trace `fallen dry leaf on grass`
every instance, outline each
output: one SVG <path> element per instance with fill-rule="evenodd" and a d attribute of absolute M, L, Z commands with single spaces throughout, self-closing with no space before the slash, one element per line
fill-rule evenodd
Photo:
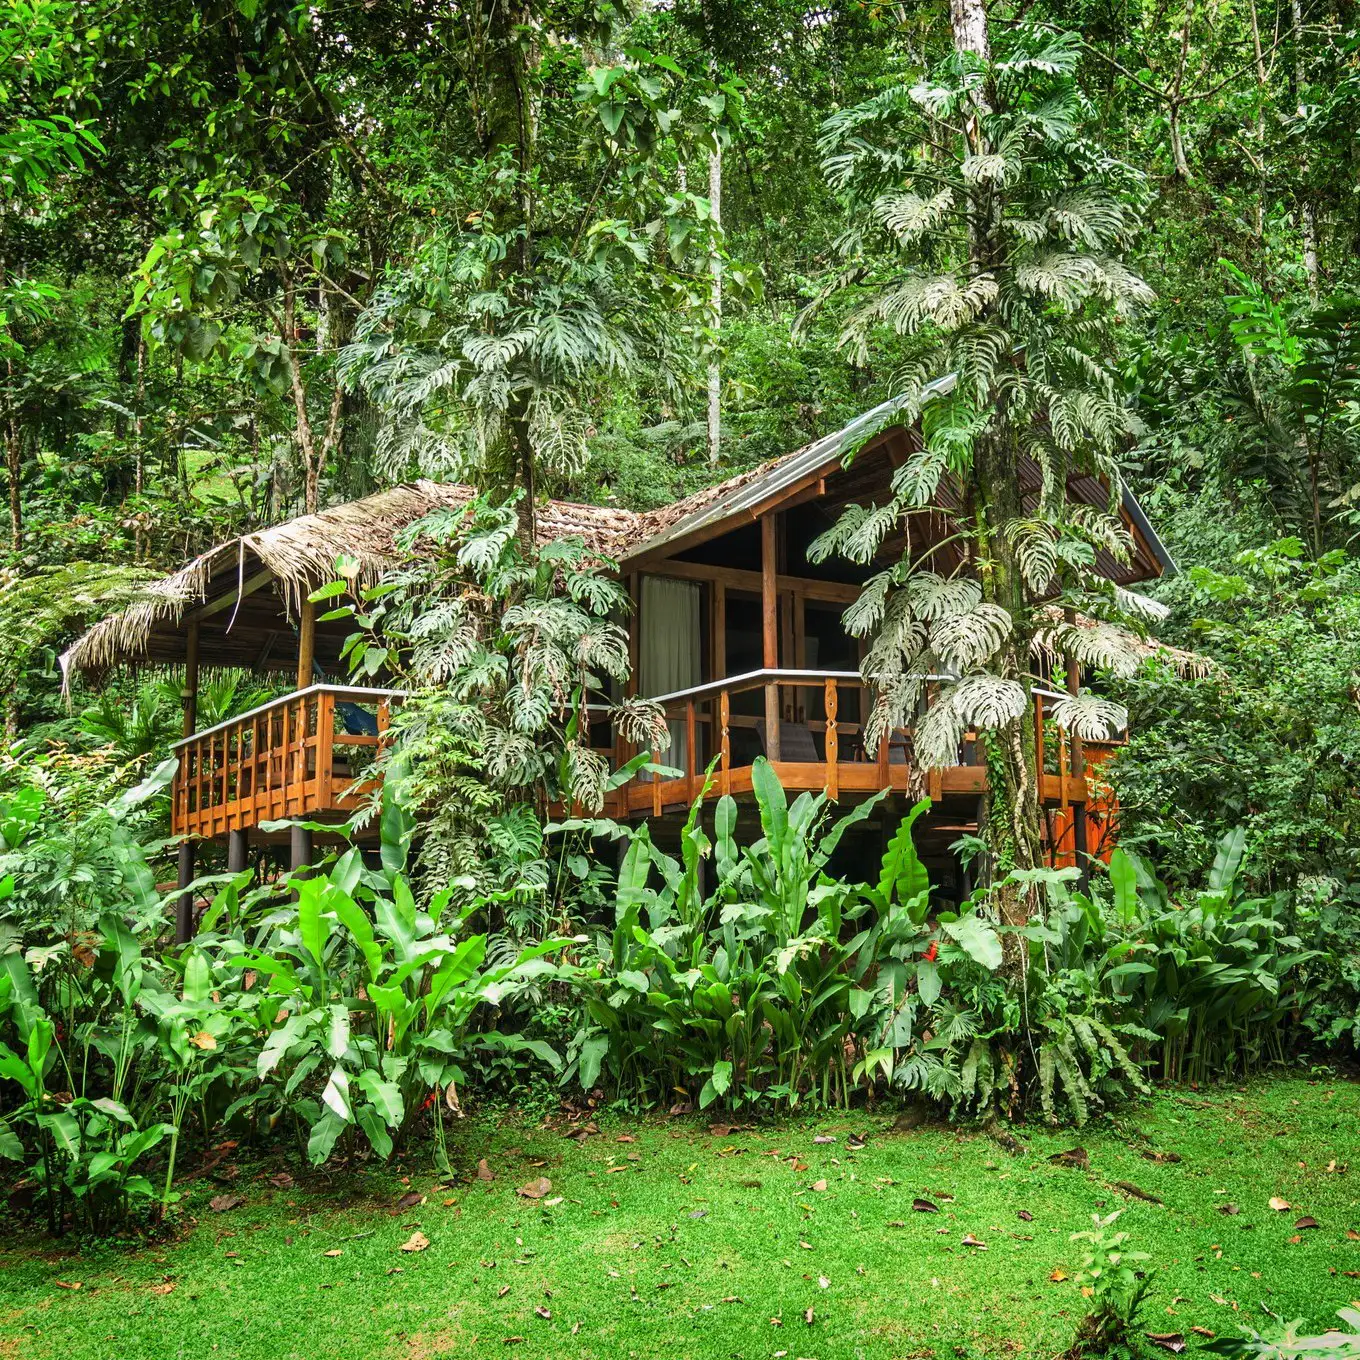
<path fill-rule="evenodd" d="M 322 1256 L 333 1258 L 341 1256 L 343 1253 L 341 1249 L 331 1249 L 324 1252 Z"/>
<path fill-rule="evenodd" d="M 430 1244 L 429 1240 L 421 1231 L 416 1230 L 409 1239 L 400 1246 L 400 1250 L 404 1252 L 420 1252 L 426 1250 Z"/>
<path fill-rule="evenodd" d="M 295 1182 L 293 1176 L 285 1170 L 274 1174 L 269 1177 L 269 1183 L 277 1189 L 288 1189 L 293 1187 Z"/>
<path fill-rule="evenodd" d="M 1179 1333 L 1146 1333 L 1147 1339 L 1159 1347 L 1175 1353 L 1183 1352 L 1186 1348 L 1186 1343 L 1183 1335 Z"/>
<path fill-rule="evenodd" d="M 479 1180 L 488 1182 L 494 1180 L 494 1174 L 490 1168 L 486 1159 L 484 1158 L 479 1160 L 477 1167 L 477 1176 Z"/>
<path fill-rule="evenodd" d="M 1068 1279 L 1068 1275 L 1060 1268 L 1055 1268 L 1051 1273 L 1049 1277 L 1050 1281 L 1057 1282 L 1061 1282 Z"/>
<path fill-rule="evenodd" d="M 404 1210 L 418 1205 L 424 1202 L 425 1196 L 417 1192 L 412 1191 L 404 1194 L 396 1201 L 395 1209 L 400 1210 Z"/>
<path fill-rule="evenodd" d="M 68 1290 L 80 1290 L 83 1286 L 83 1282 L 77 1281 L 67 1282 L 69 1281 L 55 1280 L 54 1283 L 57 1288 Z"/>
<path fill-rule="evenodd" d="M 1321 1226 L 1316 1219 L 1308 1215 L 1303 1215 L 1294 1224 L 1295 1229 L 1316 1229 Z"/>
<path fill-rule="evenodd" d="M 1218 1211 L 1224 1215 L 1237 1215 L 1241 1212 L 1238 1205 L 1231 1203 L 1218 1206 Z"/>
<path fill-rule="evenodd" d="M 821 1145 L 834 1144 L 836 1141 L 836 1137 L 829 1135 L 815 1135 L 812 1142 L 817 1145 Z"/>
<path fill-rule="evenodd" d="M 986 1250 L 986 1244 L 972 1236 L 971 1234 L 967 1234 L 962 1239 L 962 1245 L 975 1248 Z"/>
<path fill-rule="evenodd" d="M 543 1305 L 536 1305 L 535 1312 L 537 1316 L 545 1320 L 550 1320 L 552 1316 L 551 1310 Z"/>
<path fill-rule="evenodd" d="M 1286 1211 L 1291 1208 L 1289 1202 L 1281 1197 L 1276 1196 L 1270 1198 L 1268 1202 L 1270 1209 L 1279 1212 Z"/>
<path fill-rule="evenodd" d="M 1354 1229 L 1348 1228 L 1346 1231 L 1346 1236 L 1348 1240 L 1356 1241 L 1360 1241 L 1360 1232 L 1358 1232 Z"/>
<path fill-rule="evenodd" d="M 1017 1216 L 1021 1221 L 1028 1222 L 1033 1221 L 1033 1213 L 1023 1209 L 1018 1211 Z"/>
<path fill-rule="evenodd" d="M 209 1202 L 209 1206 L 212 1211 L 218 1213 L 228 1212 L 245 1204 L 245 1197 L 238 1194 L 223 1194 L 213 1197 Z"/>
<path fill-rule="evenodd" d="M 539 1177 L 525 1185 L 518 1187 L 516 1191 L 517 1195 L 534 1200 L 539 1200 L 546 1196 L 552 1189 L 552 1182 L 547 1177 Z"/>
<path fill-rule="evenodd" d="M 150 1286 L 149 1292 L 156 1295 L 164 1296 L 174 1291 L 176 1285 L 171 1281 L 163 1281 L 163 1282 Z"/>
<path fill-rule="evenodd" d="M 804 1311 L 804 1320 L 806 1324 L 810 1326 L 813 1325 L 814 1319 L 814 1308 L 810 1306 Z"/>
<path fill-rule="evenodd" d="M 820 1179 L 812 1183 L 811 1190 L 815 1192 L 824 1192 L 827 1188 L 827 1181 L 824 1179 Z"/>

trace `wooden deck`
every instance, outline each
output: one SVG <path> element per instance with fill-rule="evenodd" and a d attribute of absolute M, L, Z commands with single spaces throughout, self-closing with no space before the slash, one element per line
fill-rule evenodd
<path fill-rule="evenodd" d="M 710 794 L 749 795 L 754 754 L 765 754 L 788 791 L 826 791 L 833 799 L 870 795 L 884 789 L 907 793 L 918 787 L 935 802 L 951 795 L 978 795 L 987 789 L 987 775 L 971 732 L 960 745 L 957 764 L 917 776 L 911 762 L 909 731 L 899 730 L 886 737 L 871 751 L 864 742 L 864 720 L 871 702 L 870 690 L 857 672 L 759 670 L 658 698 L 682 753 L 652 752 L 654 762 L 684 769 L 679 777 L 635 780 L 616 793 L 613 816 L 659 816 L 691 804 L 703 788 L 709 763 L 714 763 Z M 1037 768 L 1041 771 L 1041 800 L 1046 806 L 1064 811 L 1089 799 L 1085 765 L 1102 761 L 1113 744 L 1071 743 L 1065 734 L 1046 732 L 1048 714 L 1060 694 L 1036 691 Z M 930 677 L 925 685 L 927 705 L 942 677 Z M 630 753 L 622 750 L 615 755 L 621 763 Z"/>
<path fill-rule="evenodd" d="M 211 840 L 234 831 L 253 831 L 267 821 L 298 818 L 343 821 L 371 791 L 371 785 L 355 785 L 355 778 L 383 742 L 392 702 L 401 697 L 399 692 L 319 684 L 282 697 L 231 720 L 184 738 L 173 747 L 180 764 L 172 785 L 172 835 Z M 376 736 L 346 731 L 344 718 L 351 713 L 369 714 Z"/>
<path fill-rule="evenodd" d="M 751 795 L 753 761 L 765 754 L 788 792 L 825 791 L 835 800 L 856 801 L 885 789 L 908 795 L 921 790 L 935 801 L 976 797 L 986 790 L 987 776 L 971 733 L 961 742 L 957 764 L 920 775 L 912 767 L 909 731 L 896 731 L 870 751 L 864 743 L 864 722 L 872 696 L 857 672 L 760 670 L 658 698 L 673 732 L 675 751 L 651 753 L 655 763 L 681 769 L 677 776 L 635 779 L 609 796 L 606 814 L 628 820 L 677 814 L 690 806 L 710 777 L 709 797 Z M 385 739 L 391 706 L 403 697 L 399 691 L 317 684 L 181 740 L 174 749 L 181 763 L 172 785 L 172 833 L 195 840 L 215 840 L 242 831 L 259 840 L 261 824 L 289 818 L 340 824 L 372 793 L 372 783 L 355 782 Z M 1052 845 L 1075 841 L 1074 809 L 1085 806 L 1091 794 L 1086 774 L 1108 755 L 1109 746 L 1073 748 L 1064 735 L 1047 736 L 1044 719 L 1057 694 L 1036 693 L 1037 759 Z M 606 753 L 617 768 L 635 753 L 615 738 Z"/>

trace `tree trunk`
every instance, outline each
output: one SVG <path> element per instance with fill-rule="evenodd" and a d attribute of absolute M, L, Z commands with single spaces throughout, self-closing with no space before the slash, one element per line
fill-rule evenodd
<path fill-rule="evenodd" d="M 490 157 L 509 149 L 515 168 L 502 199 L 493 206 L 498 231 L 512 240 L 501 267 L 501 277 L 517 300 L 526 292 L 534 265 L 533 234 L 535 207 L 532 186 L 536 152 L 536 117 L 532 89 L 535 20 L 533 0 L 482 0 L 481 104 L 484 151 Z M 520 541 L 528 552 L 534 548 L 536 536 L 535 517 L 536 476 L 535 455 L 530 429 L 528 387 L 520 384 L 510 395 L 505 419 L 506 473 L 509 483 L 523 492 L 520 514 Z"/>
<path fill-rule="evenodd" d="M 16 552 L 22 547 L 23 523 L 20 486 L 21 480 L 21 434 L 13 409 L 13 361 L 6 360 L 7 393 L 5 403 L 5 439 L 11 545 Z"/>
<path fill-rule="evenodd" d="M 976 520 L 979 581 L 986 599 L 1006 610 L 1014 622 L 1010 640 L 998 659 L 998 677 L 1022 684 L 1029 695 L 1028 673 L 1033 629 L 1023 580 L 1013 549 L 1012 528 L 1024 516 L 1018 446 L 1001 431 L 982 434 L 974 444 L 970 492 L 971 508 Z M 988 777 L 983 833 L 993 871 L 1003 876 L 1009 868 L 1035 868 L 1042 863 L 1041 807 L 1032 704 L 1026 703 L 1024 715 L 985 737 Z M 1001 231 L 1000 203 L 990 185 L 970 188 L 969 252 L 974 271 L 1004 268 L 1005 244 Z M 980 0 L 949 0 L 955 50 L 990 60 L 985 10 Z M 972 111 L 964 117 L 964 131 L 971 154 L 986 154 L 989 150 L 984 120 L 992 105 L 991 87 L 984 83 L 974 94 Z M 1020 891 L 1007 889 L 997 903 L 1007 924 L 1021 924 L 1028 918 L 1030 902 Z"/>
<path fill-rule="evenodd" d="M 722 314 L 722 262 L 715 251 L 711 261 L 711 278 L 710 305 L 713 348 L 709 360 L 707 376 L 707 455 L 710 463 L 717 463 L 720 453 L 721 425 L 721 375 L 717 348 Z M 709 159 L 709 195 L 714 225 L 721 225 L 722 157 L 720 148 L 711 153 Z"/>
<path fill-rule="evenodd" d="M 1304 182 L 1300 191 L 1300 221 L 1303 261 L 1310 296 L 1316 299 L 1318 292 L 1319 268 L 1316 214 L 1306 181 L 1308 167 L 1306 158 L 1299 167 Z M 1294 40 L 1294 61 L 1292 73 L 1293 90 L 1297 107 L 1301 108 L 1303 104 L 1306 74 L 1303 52 L 1303 17 L 1301 0 L 1291 0 L 1290 6 Z"/>

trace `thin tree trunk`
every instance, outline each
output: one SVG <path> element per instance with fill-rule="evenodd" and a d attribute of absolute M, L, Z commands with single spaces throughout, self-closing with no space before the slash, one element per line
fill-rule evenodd
<path fill-rule="evenodd" d="M 720 455 L 721 427 L 721 378 L 718 354 L 718 342 L 722 316 L 722 262 L 715 250 L 711 262 L 711 276 L 710 307 L 712 333 L 712 346 L 707 375 L 707 455 L 710 463 L 716 463 Z M 709 156 L 709 196 L 714 225 L 721 226 L 722 158 L 721 149 L 715 149 Z"/>
<path fill-rule="evenodd" d="M 1019 475 L 1019 452 L 1013 440 L 998 432 L 981 435 L 974 444 L 969 500 L 977 526 L 979 579 L 985 598 L 1006 610 L 1014 624 L 1009 642 L 998 659 L 999 677 L 1022 684 L 1028 698 L 1029 651 L 1032 631 L 1022 575 L 1015 557 L 1011 531 L 1025 513 Z M 1024 715 L 986 737 L 988 784 L 984 822 L 990 860 L 999 873 L 1011 868 L 1034 868 L 1042 863 L 1042 821 L 1031 704 L 1027 702 Z M 970 187 L 969 238 L 970 261 L 975 272 L 1004 267 L 1005 243 L 1001 231 L 999 201 L 990 185 Z M 986 61 L 990 59 L 986 14 L 981 0 L 949 0 L 955 49 Z M 984 120 L 992 105 L 992 90 L 986 83 L 973 93 L 973 107 L 964 117 L 964 131 L 971 154 L 987 154 L 989 148 Z M 1028 918 L 1029 902 L 1021 892 L 1008 889 L 997 904 L 1009 924 L 1021 924 Z"/>
<path fill-rule="evenodd" d="M 303 464 L 305 514 L 315 514 L 319 507 L 319 493 L 320 467 L 312 427 L 308 413 L 306 388 L 297 349 L 296 285 L 291 273 L 285 270 L 283 280 L 284 305 L 282 342 L 286 353 L 296 420 L 296 437 Z"/>
<path fill-rule="evenodd" d="M 21 481 L 21 435 L 13 408 L 13 361 L 6 359 L 7 387 L 5 413 L 6 472 L 7 476 L 11 545 L 16 552 L 22 547 L 23 534 L 23 522 L 20 485 Z"/>
<path fill-rule="evenodd" d="M 1317 240 L 1317 228 L 1315 207 L 1310 197 L 1306 180 L 1308 167 L 1305 159 L 1299 169 L 1304 181 L 1300 193 L 1300 221 L 1303 261 L 1310 296 L 1316 298 L 1318 294 L 1319 264 Z M 1291 0 L 1291 17 L 1294 33 L 1294 55 L 1293 81 L 1296 104 L 1300 109 L 1303 103 L 1306 73 L 1303 51 L 1303 18 L 1301 0 Z"/>

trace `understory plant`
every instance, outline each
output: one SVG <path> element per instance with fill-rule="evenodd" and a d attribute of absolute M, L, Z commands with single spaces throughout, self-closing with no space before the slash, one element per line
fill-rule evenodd
<path fill-rule="evenodd" d="M 1107 1215 L 1092 1215 L 1093 1228 L 1071 1234 L 1071 1241 L 1085 1243 L 1085 1252 L 1075 1280 L 1090 1309 L 1079 1325 L 1075 1342 L 1068 1354 L 1074 1360 L 1084 1356 L 1129 1357 L 1133 1352 L 1133 1332 L 1152 1285 L 1154 1275 L 1137 1264 L 1149 1260 L 1148 1253 L 1126 1249 L 1129 1233 L 1115 1227 L 1123 1211 L 1117 1210 Z"/>
<path fill-rule="evenodd" d="M 913 843 L 913 825 L 931 804 L 917 803 L 886 840 L 874 882 L 837 875 L 832 857 L 883 808 L 883 794 L 834 819 L 827 796 L 805 793 L 789 803 L 772 767 L 762 760 L 751 769 L 761 835 L 741 843 L 734 799 L 719 798 L 709 819 L 701 796 L 681 832 L 679 858 L 661 851 L 647 830 L 580 818 L 549 830 L 628 840 L 618 879 L 613 928 L 595 933 L 597 968 L 585 979 L 582 1016 L 562 1078 L 645 1105 L 692 1102 L 741 1109 L 814 1103 L 846 1105 L 855 1094 L 931 1099 L 957 1115 L 1036 1112 L 1049 1122 L 1083 1122 L 1113 1101 L 1147 1089 L 1150 1069 L 1177 1080 L 1254 1070 L 1300 1041 L 1296 1021 L 1307 1009 L 1306 967 L 1318 957 L 1286 929 L 1279 904 L 1238 894 L 1242 837 L 1225 838 L 1204 893 L 1174 902 L 1146 865 L 1117 851 L 1107 880 L 1082 893 L 1076 868 L 1015 870 L 956 904 L 932 903 L 930 881 Z M 1037 905 L 1020 925 L 1004 920 L 996 898 L 1010 890 Z"/>

